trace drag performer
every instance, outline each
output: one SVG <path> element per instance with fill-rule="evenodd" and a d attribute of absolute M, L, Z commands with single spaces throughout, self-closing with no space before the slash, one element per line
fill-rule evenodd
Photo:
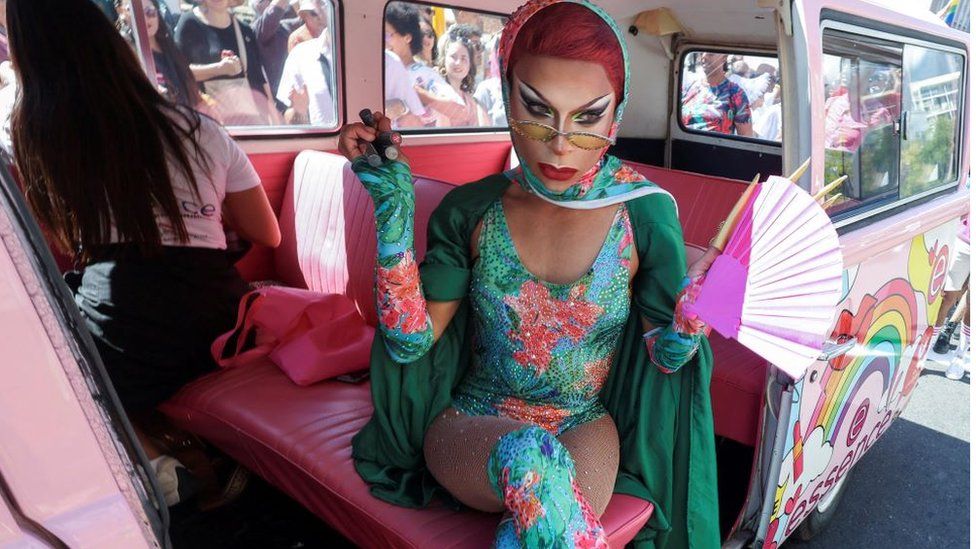
<path fill-rule="evenodd" d="M 652 501 L 655 512 L 634 543 L 644 547 L 719 547 L 715 454 L 709 388 L 712 359 L 702 323 L 683 312 L 714 255 L 709 254 L 686 272 L 684 242 L 673 197 L 606 152 L 618 132 L 628 97 L 628 54 L 622 37 L 611 16 L 586 1 L 532 0 L 514 13 L 503 32 L 499 50 L 504 102 L 520 167 L 452 190 L 429 220 L 427 257 L 418 265 L 413 246 L 414 198 L 410 168 L 404 157 L 373 168 L 361 153 L 390 123 L 377 112 L 378 129 L 354 123 L 343 128 L 339 146 L 374 201 L 378 242 L 376 290 L 379 324 L 370 364 L 375 415 L 353 441 L 355 465 L 375 496 L 403 506 L 425 506 L 437 495 L 482 511 L 504 513 L 496 534 L 497 547 L 605 546 L 607 540 L 599 520 L 614 491 Z"/>

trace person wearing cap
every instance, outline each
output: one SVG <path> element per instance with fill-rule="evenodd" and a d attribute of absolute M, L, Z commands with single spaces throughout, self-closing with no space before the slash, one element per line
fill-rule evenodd
<path fill-rule="evenodd" d="M 302 21 L 296 14 L 293 6 L 296 2 L 292 0 L 251 0 L 250 4 L 257 16 L 252 25 L 258 44 L 258 48 L 264 62 L 265 68 L 271 89 L 277 91 L 281 76 L 283 67 L 288 54 L 288 40 L 291 33 L 302 25 Z"/>
<path fill-rule="evenodd" d="M 328 127 L 336 124 L 336 106 L 335 76 L 331 43 L 329 32 L 322 31 L 317 38 L 299 43 L 289 53 L 284 65 L 276 96 L 277 100 L 287 107 L 284 114 L 286 124 L 309 124 Z"/>
<path fill-rule="evenodd" d="M 289 53 L 300 43 L 311 40 L 318 37 L 327 25 L 326 12 L 321 0 L 301 0 L 298 4 L 298 14 L 303 23 L 302 25 L 292 32 L 288 39 L 288 49 Z"/>

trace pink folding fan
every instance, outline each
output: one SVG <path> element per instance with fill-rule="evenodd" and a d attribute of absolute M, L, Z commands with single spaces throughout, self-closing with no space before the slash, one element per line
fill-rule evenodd
<path fill-rule="evenodd" d="M 800 171 L 789 179 L 773 176 L 759 185 L 755 180 L 742 196 L 712 245 L 722 251 L 707 273 L 700 294 L 691 309 L 708 325 L 725 337 L 735 339 L 794 378 L 800 378 L 821 353 L 825 337 L 833 325 L 836 304 L 840 298 L 843 263 L 837 234 L 818 199 L 825 193 L 812 196 L 794 184 Z M 829 186 L 836 187 L 840 181 Z"/>

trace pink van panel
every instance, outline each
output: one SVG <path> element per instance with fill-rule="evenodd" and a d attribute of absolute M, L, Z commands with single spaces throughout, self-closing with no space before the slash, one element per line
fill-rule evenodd
<path fill-rule="evenodd" d="M 113 442 L 113 435 L 106 427 L 107 421 L 91 399 L 87 384 L 73 355 L 73 345 L 67 339 L 28 260 L 28 255 L 5 212 L 0 211 L 0 349 L 4 349 L 3 374 L 0 378 L 0 438 L 0 469 L 8 491 L 5 495 L 16 503 L 22 513 L 71 547 L 151 547 L 155 543 L 135 488 L 126 473 L 126 467 Z M 0 514 L 0 529 L 12 518 L 8 514 Z M 0 531 L 0 537 L 14 533 Z"/>

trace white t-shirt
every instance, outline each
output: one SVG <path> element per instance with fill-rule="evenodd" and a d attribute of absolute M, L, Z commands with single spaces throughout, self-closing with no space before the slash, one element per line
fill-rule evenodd
<path fill-rule="evenodd" d="M 410 112 L 418 116 L 424 113 L 425 109 L 413 87 L 413 83 L 410 74 L 398 56 L 389 50 L 384 50 L 385 54 L 384 70 L 385 74 L 385 100 L 389 101 L 397 99 L 401 100 Z"/>
<path fill-rule="evenodd" d="M 226 249 L 227 245 L 222 220 L 222 204 L 227 193 L 246 191 L 260 185 L 260 179 L 246 155 L 219 124 L 206 116 L 201 116 L 201 125 L 198 132 L 199 145 L 209 156 L 209 169 L 203 172 L 198 165 L 191 149 L 189 153 L 192 170 L 196 179 L 199 198 L 194 194 L 191 186 L 177 166 L 170 162 L 169 170 L 175 196 L 182 213 L 182 218 L 189 236 L 189 242 L 181 244 L 168 219 L 161 210 L 157 209 L 156 216 L 161 233 L 162 244 L 166 246 L 180 246 L 219 249 Z M 111 242 L 121 242 L 113 227 Z"/>
<path fill-rule="evenodd" d="M 281 79 L 276 94 L 277 99 L 287 106 L 291 106 L 289 95 L 292 89 L 305 85 L 309 95 L 309 122 L 313 125 L 334 126 L 336 121 L 336 107 L 330 88 L 331 74 L 327 74 L 321 58 L 324 54 L 332 73 L 334 69 L 333 60 L 320 38 L 299 43 L 290 52 L 283 67 Z M 321 36 L 327 36 L 326 32 Z"/>

